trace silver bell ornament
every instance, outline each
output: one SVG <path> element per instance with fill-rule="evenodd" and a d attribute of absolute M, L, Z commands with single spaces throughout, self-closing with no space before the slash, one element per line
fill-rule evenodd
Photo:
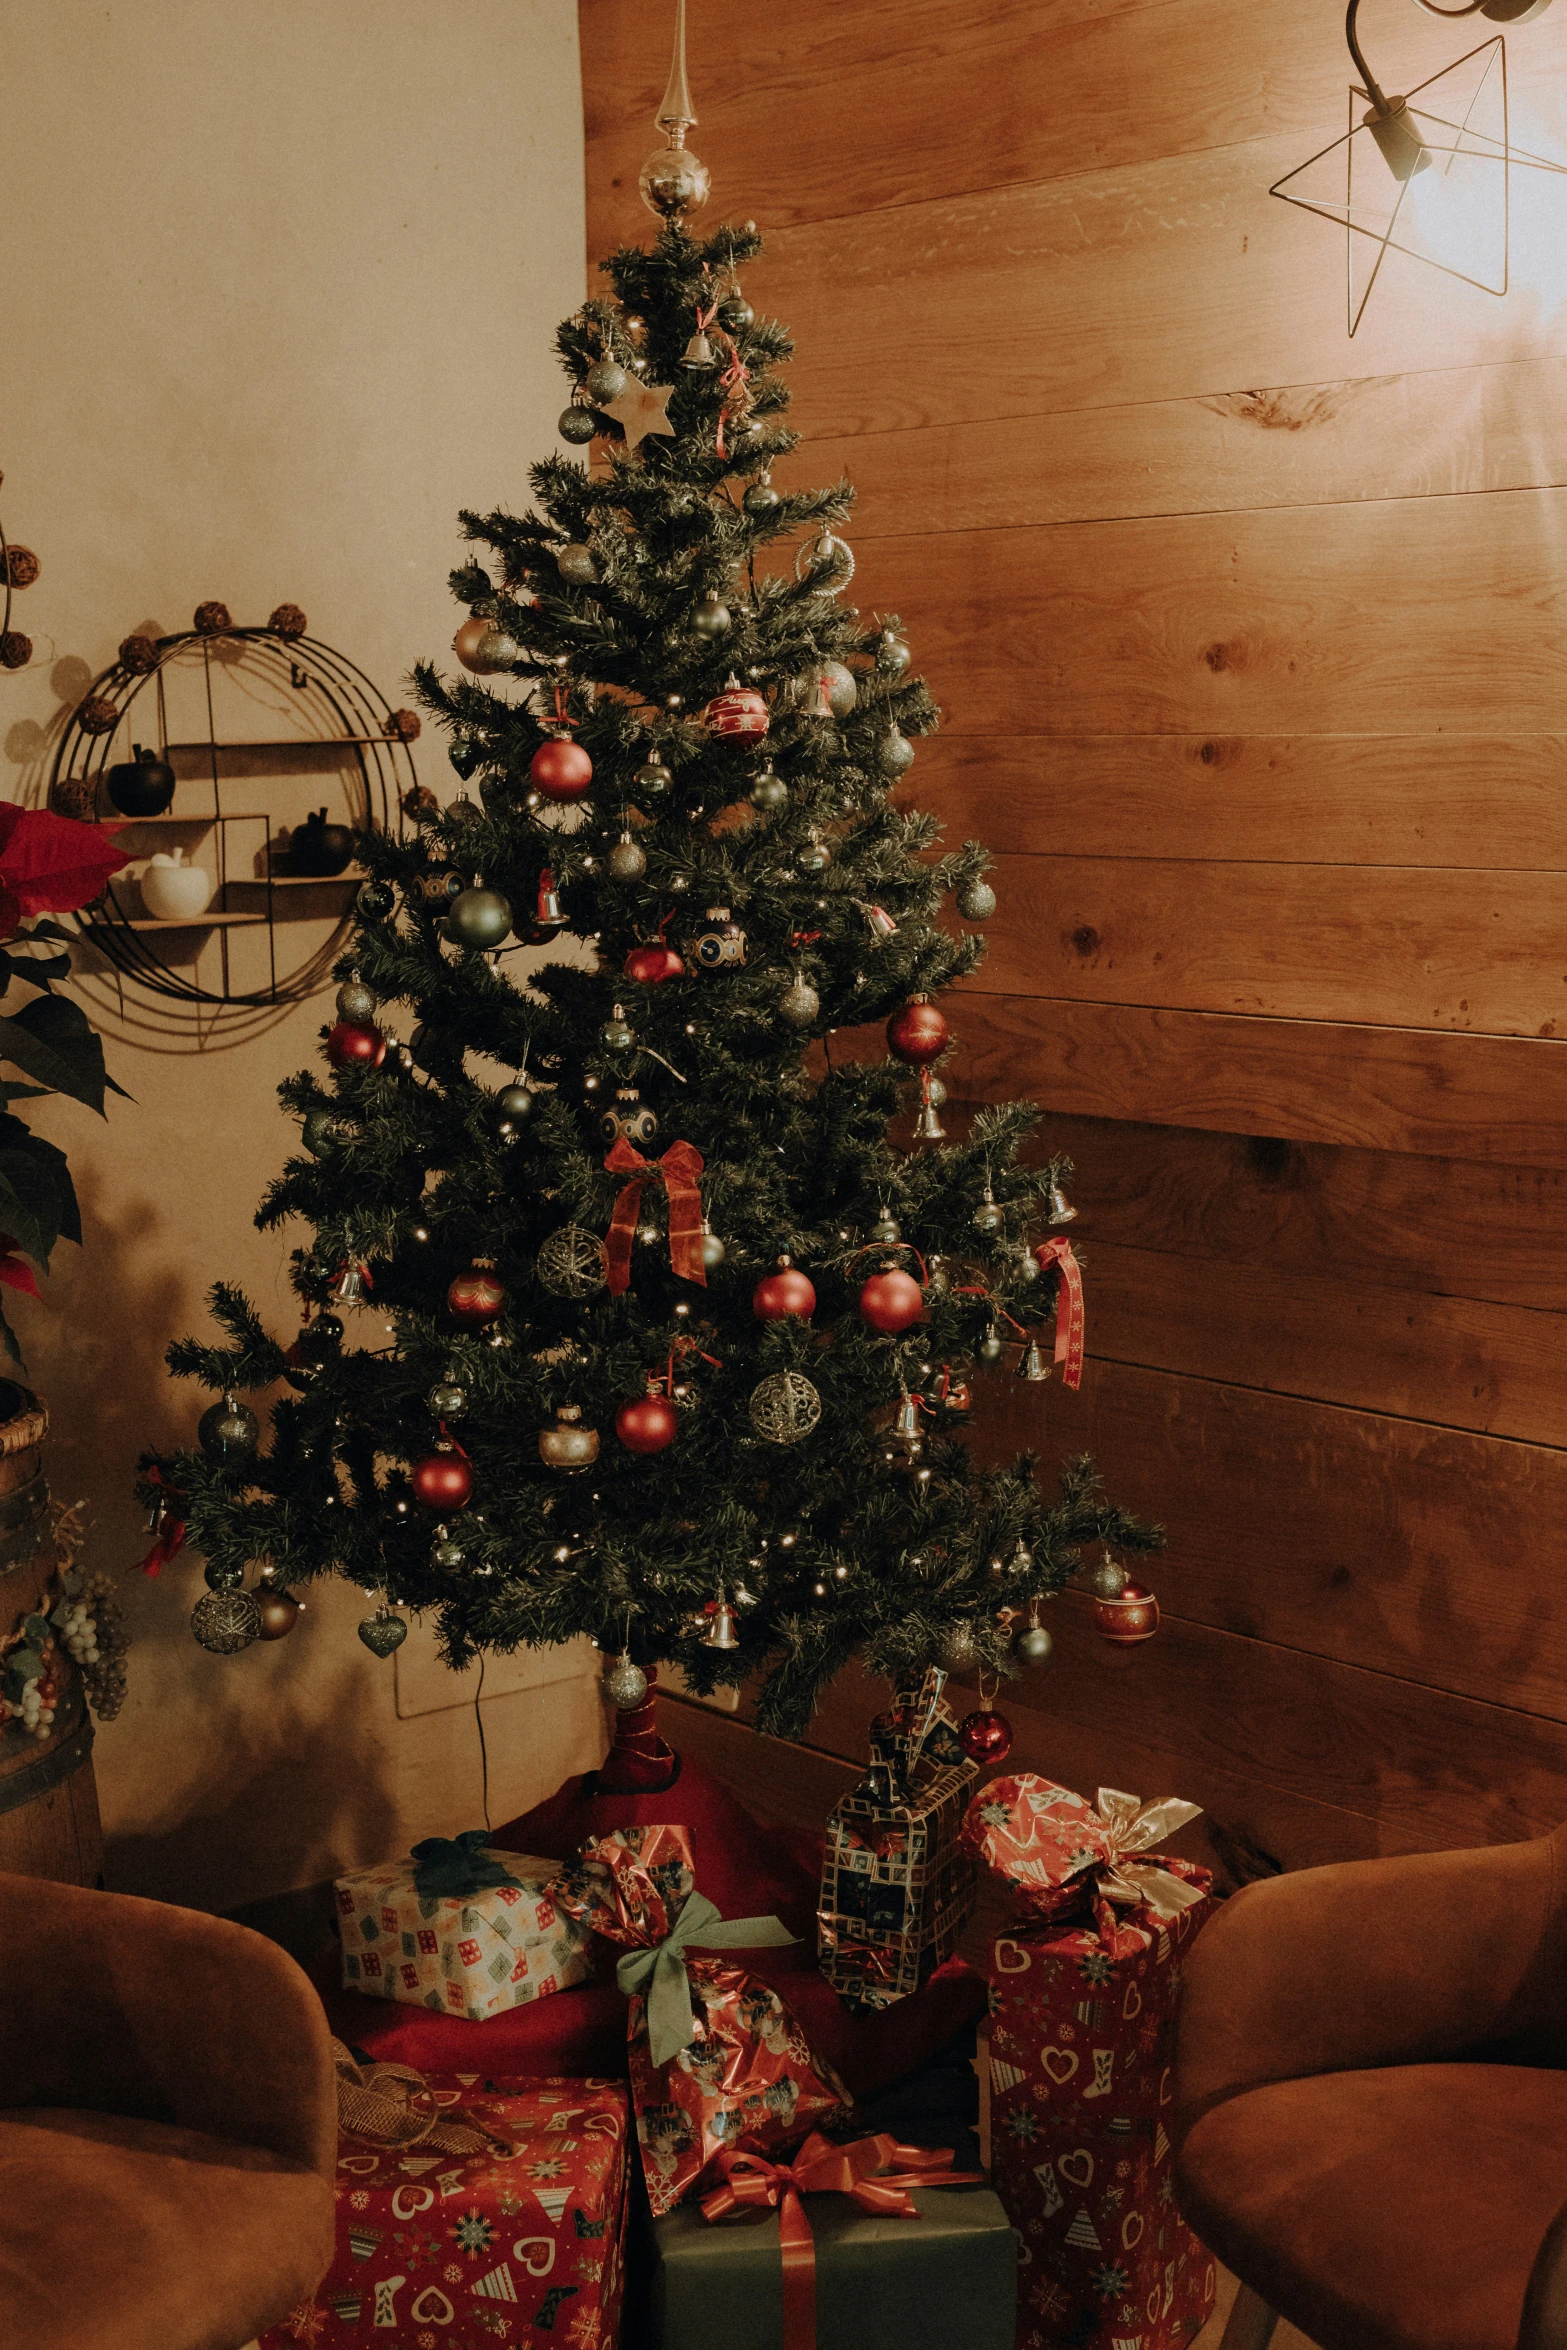
<path fill-rule="evenodd" d="M 689 339 L 682 356 L 681 364 L 688 369 L 699 370 L 712 368 L 716 363 L 712 345 L 705 331 L 699 327 Z"/>
<path fill-rule="evenodd" d="M 374 993 L 362 980 L 356 970 L 338 990 L 335 1001 L 337 1016 L 340 1021 L 360 1026 L 372 1024 L 378 1007 L 378 1002 Z"/>
<path fill-rule="evenodd" d="M 1051 1180 L 1047 1195 L 1047 1224 L 1052 1227 L 1062 1227 L 1077 1219 L 1078 1210 L 1071 1205 L 1058 1182 Z"/>
<path fill-rule="evenodd" d="M 917 1459 L 925 1447 L 919 1416 L 920 1408 L 918 1399 L 905 1392 L 898 1406 L 891 1430 L 893 1440 L 909 1460 Z"/>
<path fill-rule="evenodd" d="M 1026 1344 L 1016 1372 L 1017 1378 L 1028 1383 L 1042 1383 L 1048 1380 L 1051 1374 L 1042 1349 L 1037 1338 L 1031 1336 Z"/>
<path fill-rule="evenodd" d="M 627 1652 L 611 1660 L 601 1680 L 603 1694 L 610 1704 L 619 1711 L 630 1711 L 641 1705 L 647 1696 L 648 1684 L 644 1673 Z"/>
<path fill-rule="evenodd" d="M 945 1140 L 948 1132 L 941 1123 L 928 1071 L 924 1073 L 921 1109 L 913 1130 L 913 1139 L 917 1142 Z"/>
<path fill-rule="evenodd" d="M 703 1634 L 701 1645 L 714 1650 L 733 1651 L 741 1645 L 738 1634 L 734 1609 L 726 1598 L 710 1604 L 707 1614 L 707 1627 Z"/>

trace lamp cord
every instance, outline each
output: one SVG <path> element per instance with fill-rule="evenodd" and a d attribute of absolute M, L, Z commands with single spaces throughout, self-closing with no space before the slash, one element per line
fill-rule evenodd
<path fill-rule="evenodd" d="M 1391 112 L 1386 96 L 1370 71 L 1358 42 L 1356 24 L 1360 0 L 1348 0 L 1346 19 L 1346 38 L 1350 53 L 1367 95 L 1379 114 L 1385 115 Z M 1425 12 L 1444 19 L 1455 19 L 1475 15 L 1485 6 L 1485 0 L 1463 0 L 1460 6 L 1443 6 L 1439 0 L 1416 0 L 1416 4 Z"/>

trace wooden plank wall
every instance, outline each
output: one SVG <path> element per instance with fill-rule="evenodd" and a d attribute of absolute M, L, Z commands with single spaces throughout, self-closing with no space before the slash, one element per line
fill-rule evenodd
<path fill-rule="evenodd" d="M 1567 1104 L 1567 184 L 1515 175 L 1514 289 L 1504 302 L 1393 260 L 1354 342 L 1345 339 L 1342 235 L 1267 197 L 1268 184 L 1344 128 L 1341 0 L 807 0 L 770 12 L 689 0 L 698 151 L 715 169 L 714 217 L 756 217 L 772 241 L 747 290 L 797 331 L 795 481 L 853 476 L 861 608 L 899 611 L 946 713 L 911 782 L 950 822 L 999 851 L 991 960 L 955 1011 L 962 1095 L 1035 1094 L 1076 1163 L 1092 1357 L 1081 1398 L 991 1383 L 984 1441 L 1097 1451 L 1114 1491 L 1168 1526 L 1161 1639 L 1128 1655 L 1106 1648 L 1073 1598 L 1055 1610 L 1059 1658 L 1008 1697 L 1027 1765 L 1203 1801 L 1232 1872 L 1533 1833 L 1567 1814 L 1567 1243 L 1562 1216 Z M 634 191 L 667 61 L 665 11 L 582 0 L 591 252 L 648 229 Z M 1567 6 L 1509 41 L 1515 138 L 1567 157 Z M 1399 0 L 1375 0 L 1362 29 L 1386 85 L 1406 88 L 1472 44 Z M 747 1758 L 742 1726 L 694 1716 L 690 1736 L 752 1793 L 829 1786 Z M 848 1678 L 811 1734 L 826 1756 L 855 1757 L 875 1695 Z"/>

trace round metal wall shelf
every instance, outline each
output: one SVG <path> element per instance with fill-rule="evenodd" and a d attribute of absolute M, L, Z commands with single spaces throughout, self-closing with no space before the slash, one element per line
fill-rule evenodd
<path fill-rule="evenodd" d="M 198 629 L 162 637 L 128 639 L 118 662 L 95 680 L 61 737 L 51 774 L 49 806 L 60 815 L 115 822 L 120 845 L 140 857 L 177 848 L 216 855 L 215 887 L 207 910 L 193 919 L 156 919 L 139 907 L 133 886 L 117 882 L 76 920 L 131 990 L 190 1006 L 282 1006 L 317 993 L 340 949 L 362 873 L 355 867 L 337 876 L 294 874 L 274 838 L 290 779 L 332 776 L 326 792 L 335 818 L 360 830 L 401 828 L 402 797 L 418 785 L 409 744 L 419 721 L 392 706 L 354 662 L 317 638 L 269 627 Z M 107 772 L 143 745 L 155 748 L 176 773 L 174 799 L 162 814 L 126 818 L 109 801 Z M 288 932 L 309 925 L 311 944 L 290 962 Z"/>

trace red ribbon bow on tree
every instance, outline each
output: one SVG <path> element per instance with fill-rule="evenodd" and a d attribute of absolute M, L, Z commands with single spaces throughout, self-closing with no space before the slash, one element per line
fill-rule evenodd
<path fill-rule="evenodd" d="M 1070 1389 L 1080 1388 L 1084 1353 L 1085 1319 L 1081 1270 L 1069 1239 L 1058 1236 L 1039 1243 L 1032 1252 L 1043 1273 L 1055 1265 L 1060 1275 L 1057 1292 L 1054 1360 L 1062 1369 L 1063 1384 Z"/>
<path fill-rule="evenodd" d="M 146 1470 L 146 1482 L 159 1488 L 159 1510 L 153 1544 L 139 1565 L 142 1572 L 151 1577 L 159 1576 L 164 1565 L 170 1563 L 184 1545 L 187 1529 L 186 1518 L 176 1513 L 184 1509 L 184 1500 L 169 1487 L 158 1466 L 154 1464 Z"/>
<path fill-rule="evenodd" d="M 622 1136 L 615 1141 L 603 1164 L 611 1171 L 632 1176 L 617 1198 L 606 1240 L 609 1291 L 622 1295 L 630 1286 L 632 1245 L 640 1211 L 643 1183 L 648 1176 L 660 1176 L 666 1186 L 671 1264 L 676 1276 L 706 1287 L 703 1253 L 702 1213 L 698 1181 L 706 1163 L 695 1147 L 684 1141 L 674 1142 L 658 1161 L 649 1161 Z"/>
<path fill-rule="evenodd" d="M 883 2133 L 840 2146 L 813 2132 L 790 2163 L 773 2163 L 755 2154 L 724 2150 L 712 2166 L 723 2182 L 702 2198 L 701 2208 L 710 2222 L 743 2208 L 778 2207 L 782 2266 L 783 2350 L 815 2350 L 815 2250 L 811 2228 L 801 2197 L 806 2193 L 833 2192 L 849 2194 L 860 2209 L 877 2216 L 919 2216 L 909 2188 L 983 2183 L 983 2173 L 954 2171 L 952 2151 L 903 2145 Z"/>

